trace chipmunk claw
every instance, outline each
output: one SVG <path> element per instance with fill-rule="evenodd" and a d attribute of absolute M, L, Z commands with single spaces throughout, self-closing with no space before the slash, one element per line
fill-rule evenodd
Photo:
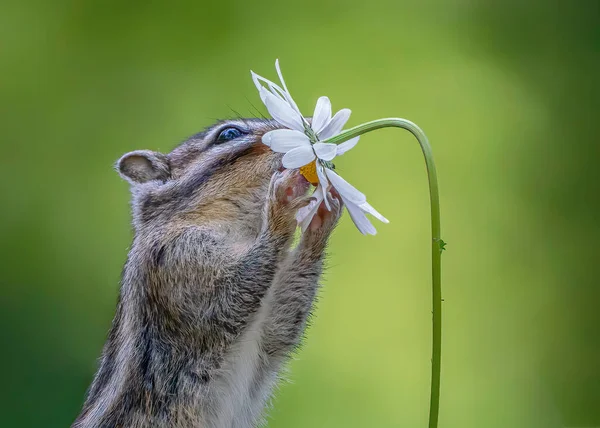
<path fill-rule="evenodd" d="M 309 184 L 297 170 L 289 170 L 285 170 L 280 172 L 279 171 L 274 174 L 271 180 L 269 188 L 269 199 L 277 201 L 284 204 L 289 204 L 304 195 L 308 188 Z"/>
<path fill-rule="evenodd" d="M 298 209 L 310 203 L 310 198 L 305 196 L 309 184 L 297 170 L 286 170 L 279 172 L 275 172 L 271 180 L 267 196 L 267 202 L 268 206 L 267 215 L 267 222 L 274 230 L 293 234 L 296 225 L 295 214 Z"/>
<path fill-rule="evenodd" d="M 328 192 L 328 199 L 331 210 L 328 210 L 324 203 L 320 205 L 309 225 L 308 230 L 312 232 L 324 231 L 330 232 L 335 227 L 341 216 L 343 209 L 343 204 L 336 191 L 334 194 Z"/>

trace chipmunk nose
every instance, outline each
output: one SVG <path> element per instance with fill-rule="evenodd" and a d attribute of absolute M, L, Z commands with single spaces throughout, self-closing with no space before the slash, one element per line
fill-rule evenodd
<path fill-rule="evenodd" d="M 283 154 L 272 152 L 271 159 L 271 163 L 273 170 L 273 172 L 278 171 L 283 171 L 284 169 L 283 165 L 282 164 Z"/>

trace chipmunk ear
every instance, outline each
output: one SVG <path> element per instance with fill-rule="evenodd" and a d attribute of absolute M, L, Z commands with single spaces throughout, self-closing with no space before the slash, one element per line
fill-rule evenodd
<path fill-rule="evenodd" d="M 147 150 L 137 150 L 124 155 L 116 162 L 116 168 L 122 177 L 133 184 L 142 183 L 153 180 L 157 180 L 166 181 L 170 176 L 170 168 L 168 160 L 164 154 Z"/>

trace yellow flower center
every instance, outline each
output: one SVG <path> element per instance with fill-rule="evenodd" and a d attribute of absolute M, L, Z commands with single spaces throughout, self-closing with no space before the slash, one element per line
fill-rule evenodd
<path fill-rule="evenodd" d="M 319 182 L 319 179 L 317 174 L 316 165 L 316 160 L 306 165 L 301 167 L 299 170 L 306 180 L 312 184 L 312 185 L 317 186 Z"/>

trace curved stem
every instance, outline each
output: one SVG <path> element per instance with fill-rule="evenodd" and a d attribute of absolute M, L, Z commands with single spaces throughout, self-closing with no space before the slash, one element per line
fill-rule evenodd
<path fill-rule="evenodd" d="M 439 409 L 441 361 L 441 324 L 442 308 L 441 285 L 441 255 L 445 244 L 441 239 L 439 195 L 436 170 L 430 145 L 423 131 L 415 124 L 407 120 L 398 118 L 386 118 L 372 121 L 352 128 L 321 142 L 326 143 L 334 143 L 338 144 L 360 135 L 380 128 L 393 127 L 403 128 L 409 131 L 415 136 L 419 143 L 424 156 L 428 175 L 431 213 L 432 251 L 432 310 L 433 332 L 431 382 L 430 401 L 429 428 L 436 428 L 438 423 Z"/>

